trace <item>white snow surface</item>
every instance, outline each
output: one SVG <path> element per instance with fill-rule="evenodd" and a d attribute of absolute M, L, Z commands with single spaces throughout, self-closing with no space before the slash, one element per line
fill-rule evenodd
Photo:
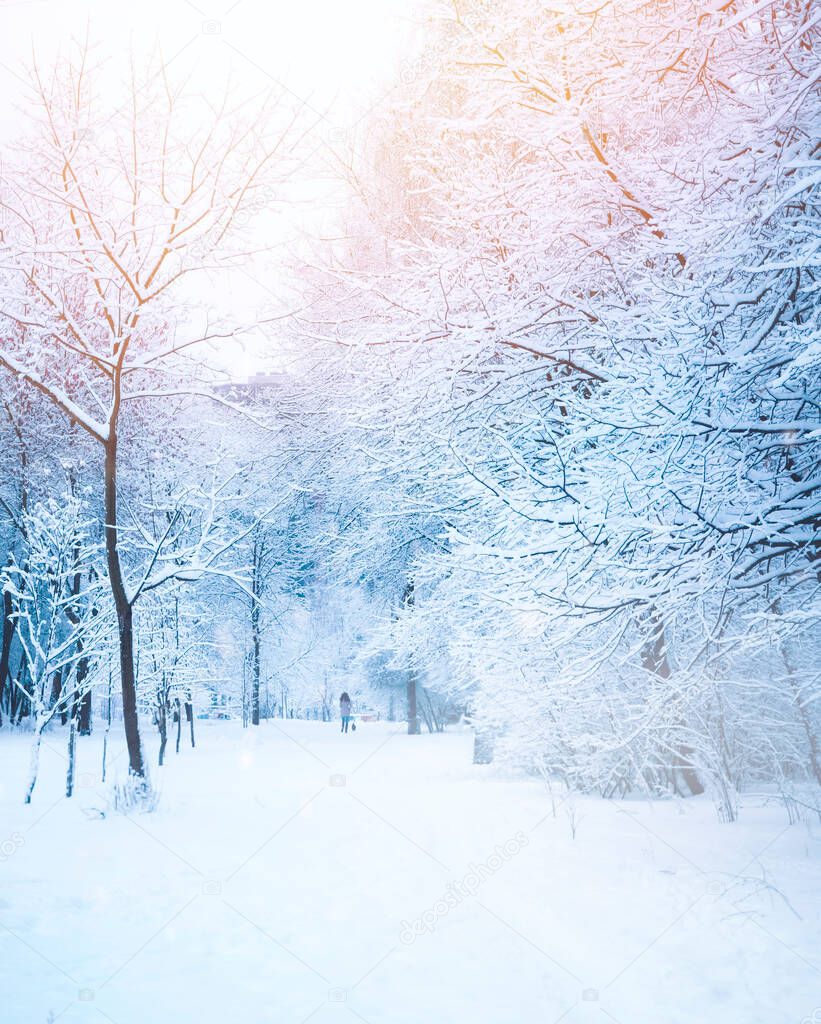
<path fill-rule="evenodd" d="M 175 1022 L 262 1024 L 501 1022 L 656 1024 L 790 1024 L 821 1020 L 820 826 L 788 824 L 783 808 L 748 796 L 739 823 L 720 824 L 708 799 L 647 803 L 573 797 L 553 811 L 544 785 L 471 764 L 472 736 L 466 732 L 407 737 L 396 724 L 364 723 L 344 737 L 337 724 L 277 720 L 247 731 L 232 722 L 198 723 L 198 747 L 170 753 L 167 767 L 151 771 L 163 794 L 156 812 L 128 817 L 112 812 L 99 773 L 102 736 L 80 739 L 76 797 L 64 800 L 64 737 L 49 731 L 33 805 L 23 807 L 28 735 L 0 737 L 0 1019 L 6 1024 L 161 1024 Z M 119 739 L 110 755 L 121 777 L 126 759 Z"/>

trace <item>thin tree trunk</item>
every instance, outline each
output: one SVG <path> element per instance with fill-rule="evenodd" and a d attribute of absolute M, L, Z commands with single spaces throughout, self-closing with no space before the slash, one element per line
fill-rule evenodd
<path fill-rule="evenodd" d="M 407 681 L 408 734 L 414 735 L 420 733 L 420 725 L 418 717 L 417 700 L 417 675 L 415 667 L 411 666 L 408 670 Z M 414 582 L 412 579 L 407 582 L 403 597 L 403 603 L 408 610 L 412 610 L 415 605 L 415 589 Z"/>
<path fill-rule="evenodd" d="M 25 804 L 30 804 L 33 792 L 37 779 L 38 774 L 42 733 L 46 723 L 46 719 L 38 713 L 35 715 L 36 721 L 34 735 L 30 756 L 29 782 L 27 788 L 25 798 Z"/>
<path fill-rule="evenodd" d="M 9 721 L 13 723 L 19 692 L 12 680 L 10 661 L 11 650 L 15 628 L 15 621 L 11 618 L 13 605 L 11 593 L 3 590 L 3 615 L 2 638 L 0 645 L 0 706 L 2 708 L 4 693 L 8 694 L 8 706 Z M 21 488 L 20 495 L 20 507 L 24 517 L 27 512 L 29 503 L 28 499 L 29 491 L 27 481 L 28 455 L 21 427 L 8 403 L 4 402 L 5 409 L 19 443 Z M 21 532 L 25 540 L 25 528 Z M 0 725 L 2 725 L 2 715 L 0 715 Z M 28 565 L 27 559 L 25 563 L 26 569 Z"/>
<path fill-rule="evenodd" d="M 78 661 L 75 676 L 75 691 L 72 703 L 71 718 L 75 721 L 80 735 L 91 735 L 91 690 L 83 687 L 89 671 L 89 659 L 83 655 Z M 82 642 L 78 641 L 78 649 L 82 650 Z"/>
<path fill-rule="evenodd" d="M 444 723 L 442 718 L 435 708 L 428 692 L 423 686 L 422 692 L 425 699 L 426 706 L 425 717 L 430 732 L 444 732 Z"/>
<path fill-rule="evenodd" d="M 103 740 L 102 763 L 102 782 L 106 781 L 106 769 L 107 749 L 112 717 L 112 675 L 110 670 L 109 675 L 107 702 L 107 706 L 106 725 Z"/>
<path fill-rule="evenodd" d="M 818 740 L 806 707 L 801 689 L 797 681 L 797 671 L 787 652 L 786 641 L 781 643 L 781 655 L 787 670 L 789 685 L 793 692 L 793 700 L 807 740 L 810 763 L 816 781 L 821 785 L 821 753 Z"/>
<path fill-rule="evenodd" d="M 251 720 L 253 725 L 260 725 L 260 705 L 261 644 L 260 625 L 260 597 L 262 588 L 261 573 L 262 552 L 260 547 L 261 543 L 259 537 L 254 535 L 252 592 L 253 598 L 251 609 L 252 648 L 253 654 L 252 669 Z"/>
<path fill-rule="evenodd" d="M 91 691 L 87 689 L 83 693 L 79 701 L 78 718 L 78 735 L 85 736 L 91 735 L 92 729 L 92 702 Z"/>
<path fill-rule="evenodd" d="M 71 703 L 69 722 L 68 750 L 67 752 L 68 762 L 66 778 L 66 797 L 70 798 L 73 793 L 76 759 L 76 739 L 86 697 L 90 705 L 90 691 L 81 689 L 88 674 L 89 664 L 87 657 L 83 657 L 78 661 L 75 676 L 75 687 L 74 698 Z"/>
<path fill-rule="evenodd" d="M 0 727 L 2 723 L 2 708 L 5 696 L 11 686 L 10 665 L 11 646 L 14 633 L 14 622 L 11 617 L 12 611 L 12 600 L 10 592 L 4 590 L 2 595 L 3 615 L 2 635 L 0 639 Z"/>
<path fill-rule="evenodd" d="M 78 658 L 70 710 L 70 723 L 69 752 L 70 756 L 69 773 L 67 780 L 67 796 L 72 796 L 74 768 L 73 763 L 74 748 L 79 717 L 79 730 L 81 735 L 90 735 L 91 690 L 84 690 L 84 683 L 89 671 L 89 660 L 84 654 L 84 645 L 82 639 L 78 639 L 76 645 Z M 71 590 L 73 598 L 79 598 L 82 585 L 82 573 L 79 566 L 80 554 L 79 545 L 75 545 L 73 558 L 75 570 Z M 69 605 L 65 609 L 65 613 L 70 622 L 76 627 L 79 623 L 78 611 Z M 71 494 L 75 495 L 76 481 L 73 470 L 69 475 Z M 97 609 L 92 603 L 91 610 L 92 617 L 97 615 Z M 62 712 L 62 722 L 66 725 L 66 713 Z"/>
<path fill-rule="evenodd" d="M 251 721 L 253 725 L 260 725 L 260 685 L 261 663 L 261 648 L 259 604 L 256 600 L 252 607 L 251 615 L 252 633 L 252 675 L 251 698 Z"/>
<path fill-rule="evenodd" d="M 26 685 L 26 668 L 25 659 L 20 659 L 16 683 L 12 690 L 13 706 L 11 717 L 15 724 L 19 725 L 24 717 L 28 717 L 31 713 L 32 701 L 31 690 Z"/>
<path fill-rule="evenodd" d="M 68 748 L 67 753 L 68 761 L 66 777 L 66 797 L 70 798 L 73 793 L 75 774 L 76 754 L 77 718 L 76 705 L 70 717 L 69 727 Z"/>
<path fill-rule="evenodd" d="M 50 702 L 51 706 L 56 705 L 60 700 L 62 693 L 62 672 L 58 669 L 54 674 L 52 678 L 52 682 Z M 67 710 L 64 706 L 60 712 L 61 723 L 65 725 L 67 721 Z"/>
<path fill-rule="evenodd" d="M 653 672 L 660 678 L 667 680 L 672 675 L 667 653 L 666 629 L 654 610 L 650 614 L 649 620 L 653 632 L 642 650 L 642 661 L 645 668 Z M 676 746 L 672 767 L 675 785 L 680 776 L 691 795 L 700 795 L 705 791 L 692 762 L 693 750 L 686 744 L 682 742 Z"/>
<path fill-rule="evenodd" d="M 159 766 L 162 767 L 164 763 L 164 756 L 167 743 L 167 715 L 166 706 L 164 703 L 157 707 L 157 721 L 160 738 L 160 743 L 158 759 Z"/>
<path fill-rule="evenodd" d="M 117 473 L 117 436 L 114 428 L 117 412 L 116 408 L 110 418 L 110 435 L 105 447 L 105 480 L 106 548 L 109 579 L 117 617 L 121 680 L 123 721 L 129 758 L 129 771 L 135 776 L 144 778 L 145 768 L 140 736 L 136 696 L 136 678 L 134 664 L 133 609 L 126 593 L 118 547 Z M 115 385 L 115 404 L 119 407 L 119 381 Z"/>
<path fill-rule="evenodd" d="M 248 670 L 249 654 L 244 650 L 242 662 L 242 723 L 244 729 L 249 725 L 249 710 L 248 687 Z"/>
<path fill-rule="evenodd" d="M 190 700 L 185 703 L 185 708 L 186 718 L 190 726 L 190 735 L 191 747 L 195 748 L 194 718 L 193 713 L 193 705 Z"/>
<path fill-rule="evenodd" d="M 408 672 L 407 683 L 408 723 L 408 734 L 420 734 L 420 729 L 417 707 L 417 677 L 415 669 L 411 668 Z"/>

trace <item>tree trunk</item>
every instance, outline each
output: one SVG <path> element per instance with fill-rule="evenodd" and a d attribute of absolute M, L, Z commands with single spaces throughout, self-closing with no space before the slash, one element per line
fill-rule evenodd
<path fill-rule="evenodd" d="M 643 649 L 641 657 L 644 667 L 664 680 L 670 679 L 671 670 L 667 654 L 666 632 L 664 624 L 653 609 L 650 614 L 649 619 L 652 632 Z M 686 744 L 682 742 L 677 745 L 674 755 L 672 767 L 675 786 L 680 776 L 691 795 L 700 795 L 705 791 L 692 762 L 693 750 Z"/>
<path fill-rule="evenodd" d="M 53 707 L 59 703 L 62 693 L 62 671 L 58 669 L 54 674 L 52 678 L 52 683 L 50 701 L 50 706 Z M 67 721 L 67 709 L 64 707 L 60 712 L 61 724 L 65 725 Z"/>
<path fill-rule="evenodd" d="M 78 729 L 79 735 L 84 736 L 91 735 L 92 729 L 92 699 L 90 690 L 85 690 L 80 697 L 78 711 Z"/>
<path fill-rule="evenodd" d="M 428 691 L 423 687 L 422 692 L 425 699 L 425 704 L 427 709 L 425 713 L 426 722 L 430 732 L 444 732 L 444 715 L 441 704 L 439 711 L 435 708 Z"/>
<path fill-rule="evenodd" d="M 262 591 L 261 568 L 262 555 L 260 538 L 255 533 L 253 552 L 253 569 L 252 588 L 253 602 L 251 608 L 252 654 L 251 720 L 253 725 L 260 725 L 260 685 L 261 663 L 260 608 L 260 596 Z"/>
<path fill-rule="evenodd" d="M 415 669 L 408 670 L 407 685 L 408 723 L 408 734 L 420 734 L 420 729 L 417 707 L 417 677 Z"/>
<path fill-rule="evenodd" d="M 10 719 L 19 726 L 23 718 L 30 715 L 32 706 L 31 683 L 26 680 L 26 669 L 25 658 L 20 658 L 16 682 L 11 692 L 13 704 Z"/>
<path fill-rule="evenodd" d="M 74 696 L 71 703 L 70 718 L 70 724 L 78 729 L 80 735 L 89 735 L 91 731 L 90 725 L 91 703 L 91 691 L 83 687 L 89 671 L 89 659 L 84 656 L 78 660 L 75 675 Z M 78 641 L 78 650 L 82 650 L 82 641 Z"/>
<path fill-rule="evenodd" d="M 74 756 L 78 723 L 81 735 L 90 735 L 91 695 L 90 690 L 84 689 L 84 683 L 89 671 L 89 660 L 84 654 L 84 642 L 80 637 L 76 642 L 76 647 L 79 657 L 77 663 L 70 712 L 69 763 L 67 779 L 67 796 L 71 796 L 73 788 L 74 764 Z M 71 591 L 73 598 L 79 598 L 82 585 L 82 573 L 79 566 L 80 554 L 79 544 L 74 547 L 74 574 Z M 66 605 L 65 614 L 74 627 L 80 623 L 76 608 Z M 69 475 L 71 494 L 75 494 L 76 481 L 73 469 Z M 91 604 L 91 616 L 96 616 L 97 608 Z M 63 724 L 66 724 L 66 709 L 61 716 Z"/>
<path fill-rule="evenodd" d="M 192 702 L 190 700 L 185 703 L 185 710 L 186 718 L 190 726 L 190 735 L 191 747 L 194 748 L 195 744 L 194 723 L 193 708 Z"/>
<path fill-rule="evenodd" d="M 407 702 L 408 724 L 408 734 L 414 735 L 420 733 L 417 704 L 417 676 L 415 667 L 411 666 L 408 670 L 407 679 Z M 415 605 L 415 584 L 411 578 L 406 584 L 403 596 L 403 603 L 407 610 L 412 610 Z"/>
<path fill-rule="evenodd" d="M 112 718 L 112 677 L 111 670 L 109 670 L 106 724 L 103 740 L 102 761 L 102 782 L 106 782 L 107 753 L 108 739 L 110 731 Z"/>
<path fill-rule="evenodd" d="M 793 694 L 793 701 L 803 728 L 807 742 L 810 764 L 816 781 L 821 785 L 821 753 L 818 740 L 810 718 L 801 688 L 798 683 L 798 673 L 788 654 L 786 641 L 782 641 L 781 646 L 781 653 L 787 672 L 788 681 Z"/>
<path fill-rule="evenodd" d="M 129 759 L 129 770 L 134 776 L 145 777 L 145 768 L 140 737 L 136 695 L 136 678 L 134 664 L 133 609 L 126 592 L 118 548 L 117 473 L 117 436 L 114 427 L 117 412 L 115 408 L 110 418 L 110 435 L 105 447 L 105 503 L 106 525 L 105 531 L 107 560 L 110 586 L 117 616 L 120 663 L 123 720 Z M 119 385 L 115 389 L 115 404 L 119 406 Z"/>
<path fill-rule="evenodd" d="M 11 617 L 13 607 L 11 593 L 3 591 L 3 615 L 2 638 L 0 645 L 0 709 L 4 702 L 4 694 L 8 694 L 7 706 L 10 724 L 14 722 L 16 699 L 19 695 L 19 691 L 13 683 L 10 662 L 11 650 L 15 628 L 15 624 Z M 20 493 L 20 511 L 25 515 L 28 509 L 28 489 L 27 478 L 28 456 L 23 434 L 19 421 L 15 418 L 9 405 L 4 403 L 9 418 L 19 443 L 21 492 Z M 2 725 L 2 715 L 0 715 L 0 725 Z M 9 555 L 9 564 L 11 564 L 11 555 Z"/>
<path fill-rule="evenodd" d="M 160 738 L 160 743 L 158 759 L 159 766 L 162 767 L 164 763 L 164 756 L 167 743 L 167 715 L 165 705 L 161 705 L 157 710 L 157 721 Z"/>
<path fill-rule="evenodd" d="M 29 780 L 25 797 L 25 804 L 30 804 L 32 795 L 37 779 L 38 774 L 42 733 L 46 723 L 46 719 L 37 712 L 35 716 L 36 720 L 34 735 L 30 755 L 30 763 Z"/>
<path fill-rule="evenodd" d="M 75 774 L 76 756 L 77 714 L 76 704 L 70 718 L 67 757 L 68 761 L 66 777 L 66 797 L 70 798 L 73 793 Z"/>
<path fill-rule="evenodd" d="M 252 675 L 251 698 L 251 721 L 253 725 L 260 725 L 260 685 L 261 663 L 260 612 L 258 601 L 254 601 L 251 612 L 252 636 Z"/>
<path fill-rule="evenodd" d="M 2 635 L 0 639 L 0 725 L 2 725 L 2 710 L 5 694 L 11 686 L 10 663 L 11 648 L 14 630 L 14 623 L 11 617 L 12 611 L 12 603 L 11 592 L 3 591 L 2 599 L 3 609 L 3 616 Z"/>

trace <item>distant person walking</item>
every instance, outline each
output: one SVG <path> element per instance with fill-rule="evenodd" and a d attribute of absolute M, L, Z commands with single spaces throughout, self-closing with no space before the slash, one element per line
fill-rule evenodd
<path fill-rule="evenodd" d="M 343 692 L 340 698 L 341 730 L 344 734 L 348 732 L 351 716 L 352 705 L 351 700 L 347 692 Z"/>

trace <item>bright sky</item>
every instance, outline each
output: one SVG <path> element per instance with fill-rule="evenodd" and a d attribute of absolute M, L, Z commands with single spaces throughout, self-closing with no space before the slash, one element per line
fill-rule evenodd
<path fill-rule="evenodd" d="M 14 73 L 30 56 L 32 45 L 43 59 L 73 35 L 82 38 L 89 27 L 91 39 L 112 56 L 127 54 L 130 46 L 138 50 L 160 39 L 167 59 L 194 68 L 204 82 L 228 63 L 252 87 L 263 87 L 268 81 L 283 84 L 322 113 L 329 111 L 329 120 L 344 130 L 374 102 L 397 75 L 409 37 L 415 33 L 410 15 L 415 0 L 195 0 L 0 0 L 0 83 L 5 101 L 14 90 Z"/>
<path fill-rule="evenodd" d="M 138 54 L 158 41 L 172 70 L 192 74 L 191 86 L 205 88 L 229 71 L 241 88 L 256 93 L 270 86 L 284 86 L 320 117 L 316 130 L 325 144 L 343 153 L 362 134 L 368 112 L 379 107 L 401 81 L 402 69 L 420 35 L 419 23 L 411 16 L 417 0 L 127 0 L 0 0 L 0 141 L 15 137 L 20 127 L 19 101 L 22 69 L 35 52 L 41 64 L 48 64 L 56 49 L 88 34 L 100 58 L 108 58 L 113 73 L 132 51 Z M 231 282 L 231 298 L 235 307 L 276 303 L 278 296 L 258 287 L 267 281 Z M 307 168 L 304 204 L 318 231 L 321 227 L 326 190 Z M 248 353 L 240 362 L 248 372 L 265 363 L 258 353 Z"/>

